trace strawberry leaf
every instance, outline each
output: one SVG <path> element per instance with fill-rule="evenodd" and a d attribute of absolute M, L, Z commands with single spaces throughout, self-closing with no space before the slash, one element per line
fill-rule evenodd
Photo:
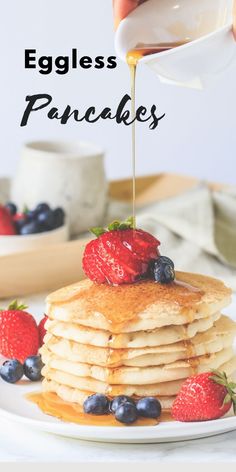
<path fill-rule="evenodd" d="M 8 310 L 17 310 L 22 311 L 28 308 L 28 306 L 21 303 L 20 305 L 17 300 L 14 300 L 13 303 L 12 301 L 8 307 Z"/>
<path fill-rule="evenodd" d="M 114 221 L 110 224 L 108 226 L 108 230 L 111 231 L 112 231 L 120 229 L 120 221 L 116 220 Z"/>
<path fill-rule="evenodd" d="M 102 227 L 94 227 L 90 229 L 90 233 L 91 231 L 97 238 L 108 231 L 113 231 L 118 230 L 120 231 L 130 229 L 135 229 L 135 219 L 132 215 L 125 220 L 126 221 L 121 222 L 117 220 L 116 220 L 109 224 L 107 229 L 106 229 Z"/>
<path fill-rule="evenodd" d="M 131 216 L 127 218 L 125 222 L 131 229 L 135 229 L 135 217 L 133 216 Z"/>
<path fill-rule="evenodd" d="M 236 401 L 234 398 L 233 403 L 233 407 L 234 415 L 236 415 Z"/>
<path fill-rule="evenodd" d="M 101 236 L 102 234 L 106 233 L 106 230 L 104 228 L 100 227 L 94 227 L 90 229 L 90 233 L 91 232 L 97 237 Z"/>
<path fill-rule="evenodd" d="M 8 309 L 0 308 L 0 312 L 2 312 L 8 310 L 14 310 L 23 311 L 27 309 L 28 307 L 29 306 L 22 304 L 24 303 L 19 304 L 17 300 L 15 300 L 11 302 L 7 308 Z"/>
<path fill-rule="evenodd" d="M 228 385 L 230 389 L 234 390 L 236 387 L 236 383 L 230 382 Z"/>
<path fill-rule="evenodd" d="M 230 402 L 231 400 L 231 395 L 228 393 L 225 397 L 223 402 L 223 406 L 224 405 Z"/>
<path fill-rule="evenodd" d="M 27 205 L 25 204 L 23 208 L 23 214 L 27 215 L 30 210 L 29 209 Z"/>
<path fill-rule="evenodd" d="M 227 376 L 225 372 L 219 372 L 216 370 L 212 370 L 213 374 L 210 378 L 212 380 L 216 383 L 221 385 L 224 386 L 227 391 L 227 393 L 224 399 L 223 405 L 227 404 L 229 402 L 233 404 L 233 409 L 235 416 L 236 414 L 236 390 L 235 392 L 236 384 L 233 382 L 229 382 Z"/>

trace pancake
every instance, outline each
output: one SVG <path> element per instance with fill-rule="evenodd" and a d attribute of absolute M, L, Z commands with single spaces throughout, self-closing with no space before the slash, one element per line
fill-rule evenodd
<path fill-rule="evenodd" d="M 145 385 L 176 380 L 190 376 L 194 373 L 198 373 L 213 369 L 218 369 L 219 366 L 230 360 L 234 354 L 232 347 L 231 347 L 215 353 L 186 360 L 177 361 L 173 363 L 159 366 L 139 367 L 128 367 L 124 366 L 117 368 L 105 368 L 100 366 L 68 361 L 58 357 L 46 350 L 45 351 L 42 360 L 47 365 L 43 369 L 43 375 L 48 378 L 48 372 L 54 371 L 58 373 L 63 373 L 78 377 L 80 383 L 80 379 L 89 378 L 103 382 L 112 385 L 121 384 L 130 385 Z"/>
<path fill-rule="evenodd" d="M 71 322 L 96 329 L 108 330 L 112 333 L 127 333 L 136 331 L 149 330 L 171 325 L 181 325 L 192 322 L 197 319 L 206 318 L 221 310 L 230 303 L 231 291 L 219 280 L 201 275 L 181 272 L 176 272 L 176 282 L 169 284 L 158 284 L 151 280 L 142 281 L 131 285 L 110 286 L 105 284 L 97 285 L 87 279 L 59 290 L 48 296 L 47 301 L 47 313 L 50 318 L 67 322 Z"/>
<path fill-rule="evenodd" d="M 184 378 L 172 381 L 148 385 L 118 385 L 110 386 L 106 383 L 89 378 L 78 377 L 61 371 L 51 370 L 46 370 L 46 380 L 43 381 L 43 389 L 47 382 L 48 381 L 52 381 L 58 384 L 80 390 L 86 392 L 86 396 L 94 392 L 108 395 L 112 397 L 123 394 L 125 395 L 142 397 L 145 396 L 172 396 L 177 394 L 183 382 L 188 375 Z M 236 359 L 234 355 L 231 359 L 218 367 L 220 371 L 224 371 L 229 377 L 236 369 Z M 210 368 L 208 365 L 206 371 Z"/>
<path fill-rule="evenodd" d="M 109 347 L 113 349 L 134 348 L 140 348 L 158 346 L 175 343 L 183 340 L 190 339 L 195 336 L 198 332 L 203 332 L 211 328 L 216 320 L 220 318 L 220 312 L 218 312 L 213 315 L 202 319 L 196 320 L 189 324 L 178 326 L 180 325 L 167 326 L 148 331 L 140 331 L 129 333 L 112 334 L 111 332 L 102 330 L 95 329 L 83 326 L 76 323 L 53 320 L 47 320 L 45 326 L 48 332 L 56 336 L 83 344 L 101 347 Z"/>
<path fill-rule="evenodd" d="M 83 391 L 63 385 L 56 383 L 58 382 L 45 380 L 43 382 L 43 387 L 45 392 L 54 392 L 64 401 L 72 403 L 76 403 L 82 406 L 86 398 L 90 395 L 96 392 L 87 392 Z M 163 409 L 170 409 L 175 398 L 175 396 L 164 396 L 158 398 L 160 402 Z M 133 397 L 138 401 L 139 397 Z"/>
<path fill-rule="evenodd" d="M 43 371 L 43 391 L 56 393 L 62 400 L 81 405 L 88 396 L 94 393 L 103 393 L 111 398 L 122 394 L 137 398 L 155 396 L 159 398 L 163 408 L 170 408 L 185 379 L 192 375 L 217 369 L 225 372 L 229 377 L 236 369 L 236 360 L 232 346 L 236 328 L 236 323 L 221 314 L 221 310 L 229 304 L 231 292 L 221 281 L 202 275 L 177 272 L 175 282 L 168 284 L 159 284 L 152 280 L 144 280 L 131 285 L 111 286 L 106 284 L 96 285 L 88 279 L 55 292 L 47 297 L 47 309 L 48 319 L 45 326 L 47 330 L 43 346 L 40 350 L 44 364 Z"/>
<path fill-rule="evenodd" d="M 41 351 L 42 355 L 46 349 L 60 358 L 66 359 L 73 362 L 87 363 L 107 367 L 131 366 L 142 367 L 154 365 L 168 364 L 187 357 L 200 356 L 217 352 L 232 345 L 234 336 L 236 331 L 236 324 L 226 316 L 221 316 L 221 318 L 214 323 L 213 327 L 203 333 L 196 334 L 190 341 L 182 341 L 167 345 L 141 348 L 115 349 L 111 349 L 78 343 L 74 341 L 55 336 L 49 333 L 45 336 L 45 341 L 47 348 L 44 346 Z"/>

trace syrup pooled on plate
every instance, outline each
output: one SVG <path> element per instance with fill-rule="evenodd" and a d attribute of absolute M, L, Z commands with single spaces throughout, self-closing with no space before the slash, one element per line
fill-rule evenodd
<path fill-rule="evenodd" d="M 122 423 L 118 422 L 112 414 L 102 415 L 93 415 L 84 413 L 82 407 L 75 403 L 65 402 L 53 392 L 43 392 L 35 393 L 35 392 L 27 395 L 28 400 L 38 405 L 39 408 L 46 414 L 57 418 L 66 422 L 76 423 L 77 424 L 91 426 L 126 426 Z M 166 410 L 162 413 L 159 419 L 139 418 L 132 426 L 153 426 L 157 425 L 161 422 L 172 421 L 170 412 Z"/>

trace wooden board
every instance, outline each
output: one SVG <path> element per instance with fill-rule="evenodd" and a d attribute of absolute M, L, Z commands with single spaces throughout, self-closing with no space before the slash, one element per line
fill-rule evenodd
<path fill-rule="evenodd" d="M 87 241 L 83 240 L 78 240 L 48 247 L 43 247 L 39 250 L 9 255 L 0 257 L 0 298 L 7 298 L 27 295 L 33 293 L 48 292 L 81 279 L 83 276 L 81 265 L 81 261 L 84 247 Z M 193 187 L 198 183 L 197 179 L 169 174 L 163 174 L 155 176 L 137 178 L 137 205 L 140 206 L 179 194 Z M 111 182 L 108 196 L 114 199 L 124 201 L 129 201 L 132 197 L 132 183 L 130 179 Z"/>

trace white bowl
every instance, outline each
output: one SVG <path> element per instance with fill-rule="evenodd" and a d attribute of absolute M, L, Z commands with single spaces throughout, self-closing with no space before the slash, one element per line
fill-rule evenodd
<path fill-rule="evenodd" d="M 196 87 L 202 87 L 215 75 L 226 68 L 236 56 L 236 43 L 233 37 L 232 28 L 232 0 L 149 0 L 140 6 L 121 22 L 117 30 L 115 42 L 117 54 L 124 60 L 128 51 L 134 48 L 139 44 L 154 44 L 180 42 L 188 42 L 183 45 L 173 49 L 144 57 L 140 62 L 146 64 L 157 73 L 161 79 L 178 84 Z"/>
<path fill-rule="evenodd" d="M 41 201 L 45 201 L 52 207 L 62 207 L 66 213 L 71 235 L 76 235 L 85 231 L 92 226 L 100 226 L 103 220 L 106 209 L 107 195 L 107 184 L 104 166 L 104 151 L 94 144 L 81 141 L 76 142 L 66 141 L 36 141 L 27 143 L 23 147 L 17 170 L 12 183 L 10 199 L 20 208 L 25 207 L 34 208 Z"/>
<path fill-rule="evenodd" d="M 69 233 L 67 224 L 63 226 L 54 230 L 36 234 L 21 236 L 22 235 L 0 236 L 0 256 L 7 255 L 14 253 L 29 251 L 33 250 L 37 250 L 43 247 L 50 245 L 58 244 L 67 241 Z"/>

